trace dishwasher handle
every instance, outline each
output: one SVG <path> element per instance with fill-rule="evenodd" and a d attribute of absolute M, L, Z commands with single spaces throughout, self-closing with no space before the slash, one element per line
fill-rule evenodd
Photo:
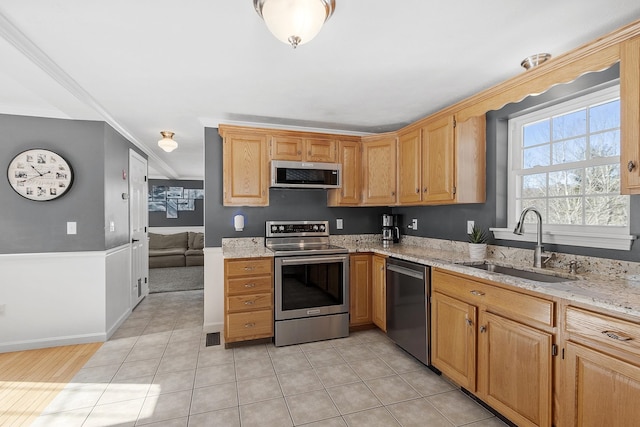
<path fill-rule="evenodd" d="M 395 272 L 422 280 L 424 280 L 424 273 L 419 271 L 417 271 L 397 265 L 389 263 L 387 263 L 387 270 Z"/>

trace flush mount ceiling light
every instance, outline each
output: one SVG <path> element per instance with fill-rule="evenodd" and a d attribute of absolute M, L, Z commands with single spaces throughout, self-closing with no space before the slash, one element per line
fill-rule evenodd
<path fill-rule="evenodd" d="M 174 132 L 166 131 L 161 131 L 162 138 L 158 142 L 158 146 L 167 152 L 171 152 L 178 147 L 177 141 L 173 140 Z"/>
<path fill-rule="evenodd" d="M 262 17 L 271 33 L 282 42 L 291 44 L 293 48 L 311 41 L 319 32 L 323 25 L 331 16 L 335 9 L 335 0 L 254 0 L 254 6 L 258 14 Z"/>
<path fill-rule="evenodd" d="M 521 62 L 521 66 L 527 70 L 535 67 L 545 62 L 551 58 L 551 54 L 547 53 L 540 53 L 533 55 L 529 56 Z"/>

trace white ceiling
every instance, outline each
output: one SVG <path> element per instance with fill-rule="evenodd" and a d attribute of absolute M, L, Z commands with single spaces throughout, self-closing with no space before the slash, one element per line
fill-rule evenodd
<path fill-rule="evenodd" d="M 152 176 L 185 179 L 203 179 L 203 127 L 235 122 L 356 132 L 391 131 L 524 71 L 519 64 L 528 55 L 546 51 L 556 56 L 640 18 L 639 0 L 488 0 L 428 1 L 338 0 L 335 13 L 315 39 L 295 50 L 275 39 L 255 12 L 252 0 L 120 0 L 98 1 L 76 0 L 0 0 L 0 113 L 106 121 L 149 155 Z M 174 131 L 180 148 L 169 154 L 156 147 L 160 130 Z"/>

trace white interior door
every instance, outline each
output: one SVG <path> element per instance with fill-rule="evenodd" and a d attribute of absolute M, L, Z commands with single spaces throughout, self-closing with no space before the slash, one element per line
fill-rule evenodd
<path fill-rule="evenodd" d="M 147 175 L 147 160 L 131 149 L 129 155 L 129 207 L 131 254 L 132 258 L 131 263 L 132 268 L 131 281 L 131 306 L 132 310 L 148 293 L 148 241 L 147 237 L 148 219 L 148 205 L 147 196 L 148 192 Z"/>

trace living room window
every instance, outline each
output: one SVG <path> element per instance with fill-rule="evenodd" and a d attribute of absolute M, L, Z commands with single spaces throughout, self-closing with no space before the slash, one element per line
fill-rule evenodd
<path fill-rule="evenodd" d="M 508 224 L 511 231 L 516 224 L 523 209 L 534 205 L 543 217 L 544 242 L 615 249 L 630 249 L 629 224 L 630 196 L 620 195 L 620 102 L 619 85 L 611 87 L 513 118 L 509 122 Z M 525 221 L 533 225 L 525 228 L 528 235 L 523 240 L 535 240 L 535 215 L 529 215 Z M 514 240 L 516 235 L 500 237 Z"/>

